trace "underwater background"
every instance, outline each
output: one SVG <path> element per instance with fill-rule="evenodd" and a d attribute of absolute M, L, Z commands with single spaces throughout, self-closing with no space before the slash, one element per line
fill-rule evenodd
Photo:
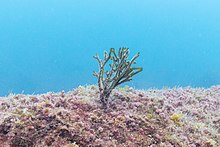
<path fill-rule="evenodd" d="M 161 0 L 116 0 L 107 0 L 103 1 L 93 0 L 82 1 L 76 0 L 66 0 L 62 1 L 54 0 L 40 0 L 36 1 L 20 0 L 2 0 L 0 3 L 0 96 L 6 95 L 11 92 L 15 93 L 19 93 L 23 92 L 29 94 L 63 90 L 68 91 L 81 85 L 90 84 L 96 84 L 96 78 L 91 74 L 94 70 L 98 71 L 98 66 L 96 60 L 91 57 L 97 53 L 103 58 L 103 51 L 111 48 L 130 47 L 130 58 L 138 52 L 141 53 L 137 61 L 137 65 L 143 67 L 144 71 L 139 74 L 130 82 L 126 84 L 140 89 L 146 89 L 152 87 L 156 88 L 180 86 L 205 87 L 220 84 L 220 8 L 220 1 L 216 0 L 209 1 L 201 0 L 169 0 L 165 1 Z"/>

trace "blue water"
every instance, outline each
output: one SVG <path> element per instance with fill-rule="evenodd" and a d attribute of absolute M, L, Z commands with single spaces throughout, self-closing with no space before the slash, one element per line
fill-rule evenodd
<path fill-rule="evenodd" d="M 103 56 L 103 50 L 109 50 L 110 47 L 118 48 L 122 46 L 129 47 L 131 51 L 131 57 L 140 50 L 141 54 L 137 61 L 139 66 L 143 67 L 144 71 L 135 77 L 128 85 L 145 89 L 152 87 L 160 88 L 164 86 L 172 87 L 178 86 L 208 87 L 213 85 L 220 84 L 220 16 L 220 0 L 214 0 L 210 1 L 204 0 L 138 0 L 88 0 L 84 1 L 80 0 L 39 0 L 35 1 L 23 0 L 2 0 L 0 3 L 0 96 L 6 95 L 11 92 L 16 93 L 24 92 L 30 94 L 51 91 L 70 90 L 80 85 L 91 84 L 95 84 L 96 80 L 92 75 L 92 70 L 98 70 L 97 62 L 91 57 L 97 53 Z"/>

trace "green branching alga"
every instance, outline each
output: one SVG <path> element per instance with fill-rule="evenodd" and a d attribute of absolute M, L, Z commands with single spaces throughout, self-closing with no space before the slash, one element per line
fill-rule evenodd
<path fill-rule="evenodd" d="M 129 50 L 128 48 L 121 48 L 118 50 L 118 54 L 116 54 L 115 48 L 111 48 L 109 53 L 105 51 L 104 54 L 104 61 L 101 60 L 98 55 L 94 56 L 94 58 L 98 61 L 99 67 L 99 72 L 94 72 L 93 74 L 98 80 L 98 84 L 100 95 L 100 100 L 103 107 L 105 109 L 107 108 L 108 100 L 113 89 L 120 85 L 121 84 L 132 80 L 132 77 L 137 74 L 143 70 L 143 68 L 139 67 L 132 67 L 133 64 L 136 64 L 135 60 L 138 58 L 140 53 L 137 53 L 130 61 L 128 60 Z M 109 62 L 109 70 L 105 70 L 106 66 Z"/>

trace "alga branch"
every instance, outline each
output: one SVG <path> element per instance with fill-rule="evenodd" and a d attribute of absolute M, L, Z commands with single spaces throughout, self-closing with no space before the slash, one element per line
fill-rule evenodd
<path fill-rule="evenodd" d="M 143 70 L 143 68 L 139 67 L 132 67 L 133 64 L 136 64 L 135 60 L 138 58 L 140 53 L 137 53 L 129 62 L 128 58 L 129 50 L 128 48 L 121 48 L 118 50 L 118 54 L 116 54 L 115 48 L 111 48 L 108 54 L 105 50 L 104 55 L 104 60 L 102 61 L 97 54 L 94 58 L 98 61 L 99 66 L 99 70 L 98 72 L 94 72 L 93 74 L 98 80 L 98 85 L 100 93 L 100 100 L 102 105 L 106 110 L 107 106 L 109 97 L 111 93 L 114 88 L 121 84 L 132 80 L 132 77 Z M 105 70 L 106 66 L 106 64 L 110 64 L 108 70 Z"/>

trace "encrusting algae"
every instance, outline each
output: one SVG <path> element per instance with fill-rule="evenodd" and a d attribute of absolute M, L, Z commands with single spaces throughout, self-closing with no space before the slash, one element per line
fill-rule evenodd
<path fill-rule="evenodd" d="M 80 87 L 68 92 L 53 93 L 49 92 L 44 94 L 34 95 L 26 95 L 22 94 L 9 96 L 0 98 L 0 143 L 2 147 L 17 146 L 27 146 L 31 147 L 38 146 L 64 146 L 68 147 L 87 146 L 152 146 L 176 147 L 179 146 L 194 147 L 198 146 L 207 147 L 216 147 L 220 146 L 220 128 L 219 123 L 220 113 L 220 86 L 214 86 L 206 89 L 202 88 L 198 88 L 182 87 L 170 89 L 162 89 L 136 90 L 130 87 L 121 88 L 117 88 L 113 90 L 109 100 L 109 106 L 106 112 L 103 110 L 99 101 L 99 91 L 97 86 L 93 86 Z M 195 95 L 200 95 L 200 98 L 192 97 Z"/>

